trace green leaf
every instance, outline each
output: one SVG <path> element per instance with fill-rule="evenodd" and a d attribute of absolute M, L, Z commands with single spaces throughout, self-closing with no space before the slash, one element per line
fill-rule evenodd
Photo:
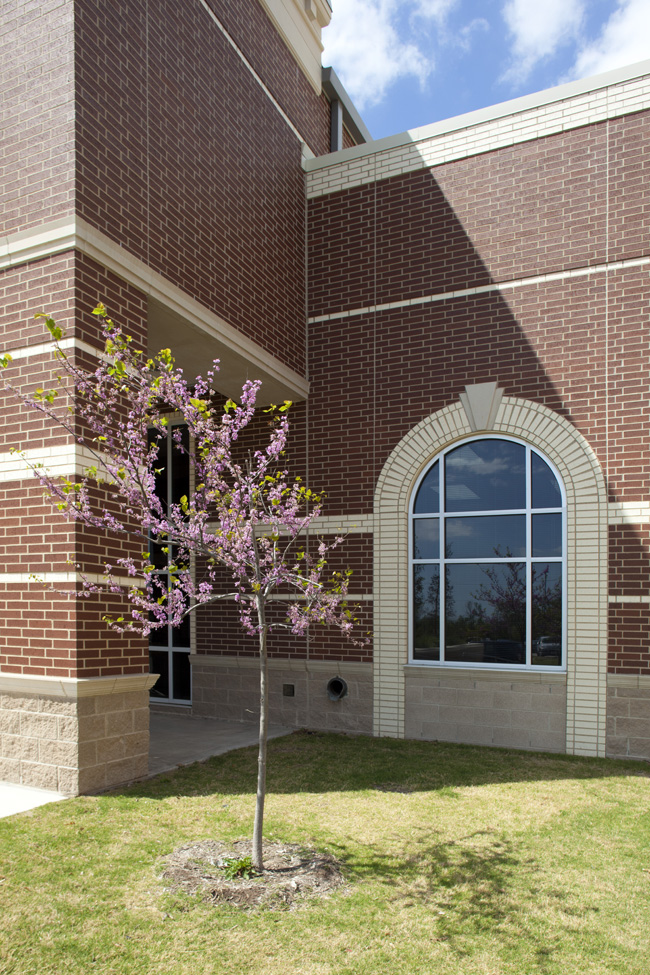
<path fill-rule="evenodd" d="M 55 341 L 60 341 L 63 334 L 62 330 L 58 327 L 55 320 L 46 313 L 37 313 L 35 316 L 36 319 L 41 318 L 45 319 L 45 325 Z"/>

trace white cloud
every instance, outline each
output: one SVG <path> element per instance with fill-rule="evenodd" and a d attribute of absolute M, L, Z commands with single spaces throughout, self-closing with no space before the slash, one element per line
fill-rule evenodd
<path fill-rule="evenodd" d="M 414 0 L 413 6 L 415 15 L 428 19 L 434 20 L 440 23 L 444 23 L 448 15 L 456 4 L 458 0 Z"/>
<path fill-rule="evenodd" d="M 512 39 L 512 57 L 510 66 L 502 76 L 502 80 L 519 83 L 525 80 L 538 62 L 554 55 L 560 46 L 577 41 L 583 21 L 585 6 L 584 0 L 506 0 L 502 13 Z"/>
<path fill-rule="evenodd" d="M 361 110 L 382 101 L 388 88 L 401 78 L 414 77 L 422 87 L 435 67 L 433 54 L 434 42 L 429 29 L 443 30 L 446 17 L 459 0 L 337 0 L 333 5 L 332 23 L 323 32 L 323 63 L 334 67 L 356 105 Z"/>
<path fill-rule="evenodd" d="M 575 78 L 585 77 L 650 58 L 650 3 L 646 0 L 619 0 L 616 9 L 605 24 L 599 37 L 594 41 L 583 45 L 578 54 L 571 76 Z"/>
<path fill-rule="evenodd" d="M 487 32 L 491 29 L 488 21 L 484 18 L 475 18 L 462 27 L 455 38 L 456 43 L 463 51 L 468 52 L 471 48 L 476 34 L 483 32 Z"/>

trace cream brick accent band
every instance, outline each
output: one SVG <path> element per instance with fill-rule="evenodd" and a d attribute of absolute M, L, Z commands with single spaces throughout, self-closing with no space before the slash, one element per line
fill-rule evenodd
<path fill-rule="evenodd" d="M 374 517 L 371 513 L 362 515 L 334 516 L 321 516 L 313 522 L 309 529 L 310 535 L 329 534 L 372 534 L 374 525 Z"/>
<path fill-rule="evenodd" d="M 84 578 L 94 585 L 103 586 L 106 582 L 106 578 L 103 574 L 95 573 L 83 573 L 74 570 L 65 572 L 48 572 L 30 573 L 26 572 L 16 573 L 0 571 L 0 585 L 16 584 L 27 585 L 41 585 L 48 587 L 63 584 L 71 584 L 82 583 Z M 119 576 L 114 576 L 111 581 L 120 586 L 126 588 L 143 588 L 147 585 L 143 579 Z"/>
<path fill-rule="evenodd" d="M 82 698 L 147 690 L 154 685 L 158 675 L 148 673 L 131 675 L 89 678 L 67 678 L 29 675 L 0 673 L 0 692 L 21 695 L 40 695 L 71 700 Z"/>
<path fill-rule="evenodd" d="M 616 501 L 610 502 L 609 509 L 609 525 L 619 525 L 628 524 L 635 525 L 650 524 L 650 502 L 644 501 Z"/>
<path fill-rule="evenodd" d="M 39 344 L 21 347 L 16 349 L 2 349 L 3 353 L 9 352 L 13 360 L 17 360 L 36 357 L 43 355 L 48 355 L 53 356 L 55 349 L 55 345 L 52 341 Z M 95 357 L 99 357 L 101 355 L 100 351 L 81 339 L 70 337 L 72 338 L 63 339 L 58 343 L 60 348 L 65 351 L 71 350 L 83 351 Z"/>
<path fill-rule="evenodd" d="M 357 673 L 372 674 L 373 665 L 369 663 L 336 660 L 331 661 L 269 657 L 268 664 L 270 670 L 288 670 L 297 672 L 350 674 Z M 193 653 L 189 657 L 191 665 L 198 665 L 215 668 L 233 668 L 245 670 L 259 669 L 259 659 L 258 655 L 246 657 L 231 655 L 199 654 Z"/>
<path fill-rule="evenodd" d="M 89 448 L 77 443 L 30 449 L 20 453 L 0 452 L 0 482 L 39 478 L 32 465 L 42 465 L 52 477 L 75 475 L 82 475 L 85 469 L 94 464 L 98 464 L 98 458 Z"/>
<path fill-rule="evenodd" d="M 591 447 L 571 423 L 545 406 L 520 399 L 504 396 L 490 433 L 502 433 L 529 443 L 543 451 L 559 472 L 566 490 L 568 531 L 567 560 L 567 607 L 568 629 L 567 664 L 567 753 L 604 756 L 606 727 L 608 570 L 607 524 L 608 506 L 604 478 Z M 397 445 L 382 468 L 375 494 L 375 671 L 375 734 L 400 737 L 404 735 L 404 668 L 408 658 L 408 515 L 410 496 L 419 475 L 437 453 L 457 441 L 474 436 L 461 403 L 457 402 L 422 420 Z M 508 680 L 511 673 L 501 670 L 501 679 Z"/>
<path fill-rule="evenodd" d="M 609 600 L 610 604 L 650 604 L 650 595 L 622 595 L 618 594 L 616 595 L 610 595 Z"/>
<path fill-rule="evenodd" d="M 307 196 L 312 198 L 488 152 L 650 108 L 650 62 L 645 61 L 638 64 L 511 101 L 364 145 L 350 148 L 328 156 L 305 161 L 304 166 L 307 171 Z"/>
<path fill-rule="evenodd" d="M 334 321 L 396 309 L 407 308 L 496 292 L 501 293 L 521 288 L 591 276 L 614 271 L 650 265 L 650 257 L 643 257 L 576 268 L 565 271 L 548 273 L 500 282 L 495 282 L 478 287 L 442 292 L 335 312 L 309 318 L 309 325 L 325 321 Z"/>

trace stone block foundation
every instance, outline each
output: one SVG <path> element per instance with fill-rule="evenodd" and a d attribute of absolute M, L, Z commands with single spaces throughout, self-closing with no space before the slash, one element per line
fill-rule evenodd
<path fill-rule="evenodd" d="M 405 668 L 405 738 L 447 741 L 565 753 L 567 716 L 566 695 L 566 675 L 532 672 L 517 674 L 492 671 L 448 670 L 410 665 Z"/>
<path fill-rule="evenodd" d="M 292 728 L 303 727 L 320 730 L 372 734 L 372 718 L 373 672 L 371 664 L 335 661 L 315 661 L 270 658 L 269 663 L 269 699 L 270 721 Z M 238 721 L 259 721 L 259 660 L 255 657 L 218 656 L 191 654 L 193 696 L 192 715 Z M 348 688 L 346 696 L 337 701 L 330 700 L 327 691 L 328 680 L 337 676 L 344 678 Z"/>
<path fill-rule="evenodd" d="M 611 757 L 640 759 L 650 761 L 650 677 L 646 676 L 609 674 L 608 678 L 607 695 L 607 755 Z"/>
<path fill-rule="evenodd" d="M 147 774 L 149 747 L 149 711 L 148 688 L 156 678 L 148 674 L 92 679 L 67 679 L 0 674 L 0 779 L 9 782 L 62 792 L 67 795 L 96 792 L 130 782 Z"/>

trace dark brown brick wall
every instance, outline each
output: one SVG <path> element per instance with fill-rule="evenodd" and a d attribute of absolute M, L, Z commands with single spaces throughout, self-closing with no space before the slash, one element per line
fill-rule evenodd
<path fill-rule="evenodd" d="M 315 155 L 322 155 L 329 151 L 330 108 L 325 94 L 317 95 L 272 24 L 261 4 L 255 0 L 234 3 L 229 0 L 207 0 L 210 6 L 266 85 L 303 137 Z"/>
<path fill-rule="evenodd" d="M 648 169 L 650 113 L 644 113 L 579 129 L 322 197 L 310 201 L 310 315 L 319 315 L 368 305 L 478 286 L 638 256 L 649 252 L 650 204 L 643 188 Z"/>
<path fill-rule="evenodd" d="M 371 511 L 377 478 L 385 461 L 400 439 L 423 418 L 456 400 L 465 385 L 495 380 L 506 394 L 542 403 L 573 422 L 594 449 L 605 475 L 612 500 L 646 501 L 650 493 L 649 387 L 650 349 L 647 332 L 648 274 L 645 265 L 550 281 L 312 323 L 309 329 L 311 397 L 309 439 L 310 474 L 328 494 L 328 513 L 348 515 Z M 650 162 L 647 146 L 648 112 L 318 198 L 309 202 L 309 308 L 315 316 L 573 269 L 648 255 L 649 204 L 642 190 Z M 612 528 L 611 546 L 613 594 L 648 597 L 650 581 L 647 529 Z M 645 629 L 648 606 L 621 603 L 612 605 L 611 670 L 647 673 L 650 657 Z"/>
<path fill-rule="evenodd" d="M 646 604 L 618 603 L 610 605 L 609 622 L 608 669 L 610 673 L 650 675 L 650 607 Z"/>
<path fill-rule="evenodd" d="M 73 3 L 43 3 L 38 0 L 3 0 L 0 24 L 0 94 L 2 139 L 0 143 L 0 228 L 4 235 L 72 214 L 74 209 L 74 137 L 73 84 Z"/>
<path fill-rule="evenodd" d="M 199 2 L 168 0 L 155 4 L 79 0 L 77 7 L 76 92 L 77 100 L 77 213 L 297 371 L 304 372 L 304 188 L 299 141 Z M 215 9 L 282 106 L 317 151 L 324 149 L 329 127 L 329 104 L 314 94 L 256 0 L 243 0 L 236 4 L 215 4 Z"/>
<path fill-rule="evenodd" d="M 56 676 L 104 676 L 147 671 L 149 661 L 144 640 L 122 636 L 110 631 L 100 617 L 107 612 L 124 612 L 124 601 L 115 597 L 71 598 L 34 582 L 8 583 L 0 578 L 0 667 L 7 672 Z M 54 316 L 68 338 L 78 338 L 98 348 L 97 319 L 90 313 L 99 299 L 104 299 L 116 318 L 142 344 L 146 344 L 146 297 L 83 255 L 67 253 L 11 269 L 0 275 L 0 295 L 5 299 L 2 314 L 2 350 L 20 350 L 44 343 L 49 336 L 42 321 L 33 319 L 35 311 L 46 310 Z M 96 533 L 64 520 L 44 497 L 37 478 L 0 482 L 0 562 L 4 573 L 34 574 L 71 572 L 76 565 L 91 573 L 101 572 L 104 563 L 126 552 L 129 543 L 121 538 L 99 538 Z M 25 406 L 2 386 L 0 390 L 0 408 L 4 420 L 0 429 L 0 453 L 15 448 L 34 450 L 44 447 L 71 446 L 71 435 L 41 413 Z M 39 386 L 46 389 L 55 388 L 60 368 L 49 352 L 15 358 L 4 375 L 25 393 Z M 69 349 L 66 353 L 85 369 L 95 362 L 86 352 Z M 57 589 L 72 590 L 75 585 L 54 583 Z"/>

